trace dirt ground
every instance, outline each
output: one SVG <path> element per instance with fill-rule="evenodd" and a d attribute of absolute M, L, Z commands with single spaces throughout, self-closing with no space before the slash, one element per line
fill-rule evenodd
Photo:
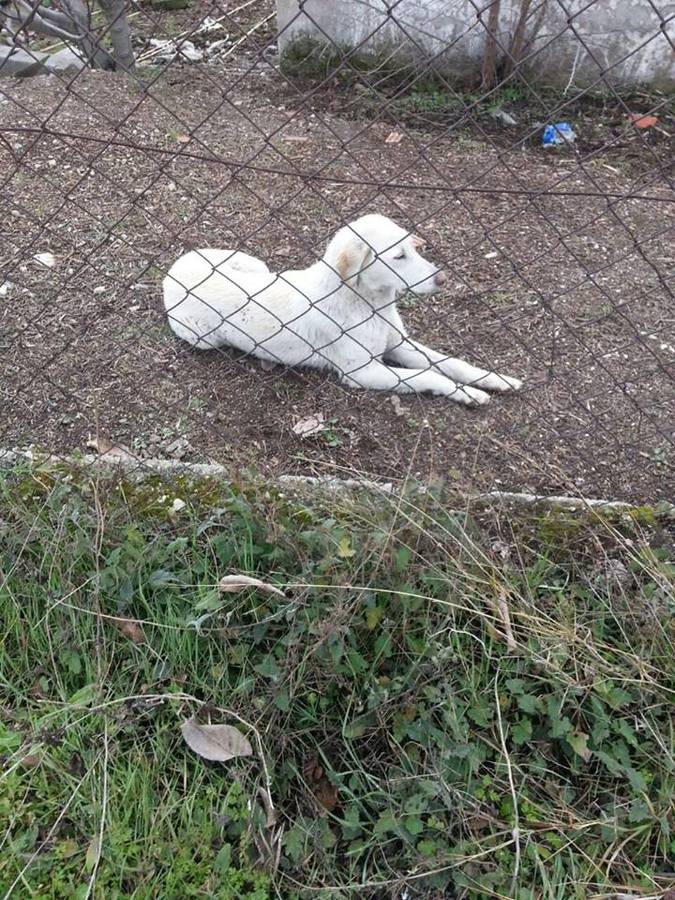
<path fill-rule="evenodd" d="M 88 435 L 98 430 L 140 455 L 215 461 L 273 472 L 449 479 L 464 488 L 564 492 L 642 501 L 673 499 L 675 456 L 675 193 L 672 186 L 672 118 L 661 122 L 664 137 L 656 144 L 637 132 L 615 141 L 623 124 L 607 131 L 608 148 L 594 138 L 562 151 L 546 151 L 516 128 L 502 136 L 493 122 L 427 129 L 408 122 L 395 127 L 387 109 L 368 118 L 348 113 L 350 87 L 304 95 L 278 73 L 270 22 L 216 63 L 173 64 L 141 70 L 149 82 L 144 88 L 120 75 L 88 71 L 65 81 L 55 77 L 0 81 L 0 289 L 0 447 L 35 445 L 54 451 L 84 450 Z M 410 330 L 429 345 L 526 380 L 522 394 L 497 396 L 484 409 L 470 410 L 440 398 L 400 397 L 346 390 L 331 376 L 304 371 L 264 370 L 256 361 L 226 352 L 199 353 L 177 342 L 165 322 L 159 284 L 176 256 L 194 246 L 242 247 L 280 270 L 304 266 L 316 258 L 339 225 L 366 211 L 387 213 L 428 239 L 427 257 L 445 264 L 449 285 L 436 297 L 403 305 Z M 291 430 L 299 419 L 321 412 L 329 426 L 322 434 L 302 439 Z M 196 21 L 215 10 L 194 4 L 184 21 Z M 270 5 L 261 1 L 247 11 L 260 19 Z M 160 16 L 152 29 L 165 36 L 172 31 Z M 33 258 L 49 251 L 53 268 Z M 255 19 L 236 21 L 244 32 Z M 550 190 L 591 196 L 550 195 Z M 387 143 L 393 128 L 403 136 Z"/>

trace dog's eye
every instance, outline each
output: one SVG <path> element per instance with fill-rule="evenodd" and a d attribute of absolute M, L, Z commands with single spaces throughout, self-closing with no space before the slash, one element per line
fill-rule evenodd
<path fill-rule="evenodd" d="M 401 260 L 406 258 L 406 254 L 405 251 L 401 251 L 401 252 L 393 258 L 396 260 Z"/>

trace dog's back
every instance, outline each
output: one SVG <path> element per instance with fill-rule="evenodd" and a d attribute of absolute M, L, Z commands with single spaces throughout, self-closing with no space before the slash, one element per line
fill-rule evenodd
<path fill-rule="evenodd" d="M 199 349 L 206 349 L 229 344 L 249 352 L 256 344 L 236 324 L 245 324 L 250 317 L 252 303 L 250 297 L 259 293 L 274 281 L 276 276 L 270 273 L 265 263 L 245 253 L 219 249 L 206 248 L 189 252 L 178 259 L 163 281 L 164 303 L 170 326 L 176 335 Z"/>

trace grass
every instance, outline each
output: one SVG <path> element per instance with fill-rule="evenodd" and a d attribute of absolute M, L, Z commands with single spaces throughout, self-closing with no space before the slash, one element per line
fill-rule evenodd
<path fill-rule="evenodd" d="M 1 473 L 0 607 L 3 624 L 0 682 L 1 821 L 0 888 L 3 896 L 43 898 L 138 898 L 462 897 L 565 898 L 660 895 L 675 886 L 673 715 L 674 684 L 672 523 L 649 508 L 612 516 L 536 510 L 508 514 L 478 507 L 452 513 L 438 496 L 412 492 L 386 501 L 292 499 L 266 486 L 224 488 L 215 483 L 132 481 L 37 466 Z M 254 754 L 221 763 L 204 761 L 183 743 L 180 724 L 190 716 L 235 725 L 250 738 Z M 221 594 L 218 578 L 242 571 L 284 589 L 285 598 L 254 590 Z"/>

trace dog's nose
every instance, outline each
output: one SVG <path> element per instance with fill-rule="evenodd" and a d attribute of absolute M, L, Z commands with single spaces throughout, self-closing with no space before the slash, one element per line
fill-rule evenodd
<path fill-rule="evenodd" d="M 444 285 L 447 281 L 447 277 L 444 272 L 440 271 L 435 275 L 435 284 L 440 287 Z"/>

